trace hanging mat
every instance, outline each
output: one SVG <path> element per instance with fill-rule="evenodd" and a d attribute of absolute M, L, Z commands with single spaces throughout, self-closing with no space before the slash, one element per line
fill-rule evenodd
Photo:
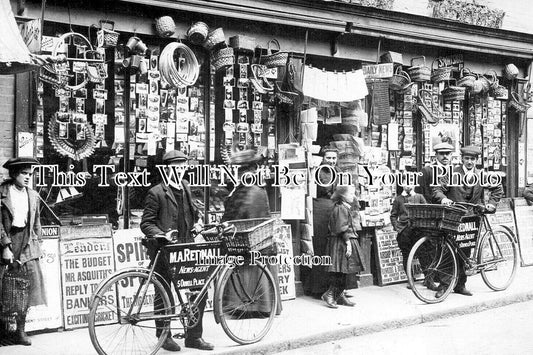
<path fill-rule="evenodd" d="M 390 119 L 389 86 L 389 81 L 375 81 L 369 84 L 369 88 L 371 91 L 372 98 L 372 102 L 371 115 L 373 123 L 377 125 L 381 125 L 390 123 L 391 117 Z"/>

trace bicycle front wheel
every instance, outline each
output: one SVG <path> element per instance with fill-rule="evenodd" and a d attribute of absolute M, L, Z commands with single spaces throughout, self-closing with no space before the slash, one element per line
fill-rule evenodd
<path fill-rule="evenodd" d="M 487 232 L 482 239 L 480 243 L 478 258 L 478 263 L 481 270 L 482 277 L 486 285 L 491 289 L 495 291 L 505 290 L 513 281 L 518 264 L 518 250 L 513 238 L 508 232 L 502 229 L 495 229 L 493 233 Z"/>
<path fill-rule="evenodd" d="M 155 354 L 163 344 L 169 332 L 169 320 L 160 320 L 160 330 L 155 329 L 154 318 L 155 314 L 170 314 L 172 309 L 171 302 L 163 284 L 154 277 L 149 281 L 147 272 L 129 271 L 113 276 L 94 296 L 94 301 L 90 308 L 88 329 L 93 346 L 100 355 L 123 354 Z M 154 309 L 155 293 L 161 294 L 161 302 L 158 302 L 157 313 Z"/>
<path fill-rule="evenodd" d="M 217 300 L 215 312 L 217 312 L 222 328 L 229 337 L 236 342 L 243 345 L 258 342 L 267 334 L 272 325 L 279 300 L 273 276 L 265 265 L 251 265 L 235 266 L 224 274 L 217 288 L 216 296 Z"/>
<path fill-rule="evenodd" d="M 438 303 L 443 301 L 451 292 L 457 280 L 457 263 L 456 256 L 448 242 L 444 238 L 438 237 L 429 237 L 425 236 L 418 240 L 414 245 L 409 255 L 407 263 L 407 277 L 412 290 L 416 297 L 422 301 L 428 303 Z"/>

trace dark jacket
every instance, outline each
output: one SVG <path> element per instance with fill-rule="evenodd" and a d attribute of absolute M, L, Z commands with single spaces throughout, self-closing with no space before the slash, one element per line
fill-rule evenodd
<path fill-rule="evenodd" d="M 159 234 L 163 234 L 169 231 L 178 229 L 178 208 L 176 199 L 170 186 L 160 183 L 149 190 L 145 202 L 145 207 L 140 226 L 143 233 L 149 237 Z M 184 191 L 184 206 L 190 205 L 190 208 L 184 208 L 185 218 L 187 229 L 189 232 L 198 218 L 198 211 L 192 199 L 190 188 L 187 182 L 183 180 L 182 182 Z"/>
<path fill-rule="evenodd" d="M 20 262 L 24 263 L 30 260 L 41 258 L 42 253 L 40 245 L 42 236 L 41 231 L 39 200 L 39 196 L 37 192 L 29 188 L 27 190 L 29 201 L 29 217 L 28 221 L 29 231 L 28 240 L 24 240 L 22 244 L 22 251 L 20 257 Z M 0 224 L 0 244 L 2 248 L 11 243 L 10 233 L 13 217 L 13 208 L 9 190 L 12 183 L 9 181 L 0 185 L 0 200 L 1 218 L 2 220 Z"/>
<path fill-rule="evenodd" d="M 415 188 L 415 192 L 422 194 L 425 199 L 427 203 L 437 203 L 433 201 L 433 186 L 431 186 L 433 178 L 433 171 L 435 166 L 440 166 L 435 163 L 428 166 L 424 166 L 422 169 L 422 174 L 419 178 L 418 182 L 419 186 Z"/>
<path fill-rule="evenodd" d="M 525 188 L 523 192 L 523 197 L 525 198 L 529 205 L 533 204 L 533 184 L 528 184 Z"/>
<path fill-rule="evenodd" d="M 225 211 L 221 221 L 224 221 L 241 219 L 262 218 L 266 218 L 270 217 L 270 209 L 267 194 L 263 187 L 255 186 L 248 186 L 238 185 L 225 202 Z"/>
<path fill-rule="evenodd" d="M 488 203 L 496 206 L 499 201 L 504 195 L 503 189 L 501 185 L 490 187 L 484 187 L 479 184 L 471 187 L 467 186 L 449 186 L 448 177 L 440 178 L 440 186 L 433 187 L 433 196 L 435 203 L 441 203 L 442 199 L 447 198 L 455 202 L 465 202 L 475 204 L 484 204 L 484 190 L 486 189 L 490 191 L 490 198 Z M 453 169 L 453 171 L 460 174 L 461 178 L 465 175 L 462 164 Z M 479 174 L 481 170 L 475 169 L 475 173 Z"/>
<path fill-rule="evenodd" d="M 407 211 L 405 207 L 405 203 L 418 204 L 425 204 L 427 203 L 423 195 L 416 192 L 413 196 L 409 195 L 409 196 L 398 195 L 393 202 L 392 210 L 390 216 L 392 225 L 394 229 L 398 234 L 402 232 L 408 225 L 409 221 Z"/>

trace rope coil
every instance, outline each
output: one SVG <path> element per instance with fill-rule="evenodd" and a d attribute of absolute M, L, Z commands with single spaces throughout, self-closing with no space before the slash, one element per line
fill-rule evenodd
<path fill-rule="evenodd" d="M 160 56 L 160 70 L 162 75 L 169 84 L 174 87 L 181 88 L 193 85 L 197 81 L 199 74 L 199 65 L 196 57 L 194 53 L 190 48 L 183 44 L 178 42 L 172 42 L 164 48 Z M 177 50 L 179 54 L 178 63 L 174 60 L 174 55 Z"/>

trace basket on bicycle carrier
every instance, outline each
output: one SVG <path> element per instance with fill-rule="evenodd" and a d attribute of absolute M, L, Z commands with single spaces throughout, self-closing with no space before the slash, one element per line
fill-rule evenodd
<path fill-rule="evenodd" d="M 235 230 L 228 231 L 225 235 L 226 238 L 225 243 L 227 254 L 243 255 L 247 254 L 251 251 L 259 251 L 263 254 L 269 255 L 276 254 L 276 248 L 274 248 L 274 228 L 276 224 L 276 219 L 260 218 L 253 219 L 246 219 L 226 221 L 230 225 L 235 225 Z"/>
<path fill-rule="evenodd" d="M 438 229 L 450 232 L 458 232 L 462 217 L 468 213 L 467 209 L 455 206 L 448 206 L 436 204 L 405 204 L 408 216 L 412 227 L 427 229 Z"/>

